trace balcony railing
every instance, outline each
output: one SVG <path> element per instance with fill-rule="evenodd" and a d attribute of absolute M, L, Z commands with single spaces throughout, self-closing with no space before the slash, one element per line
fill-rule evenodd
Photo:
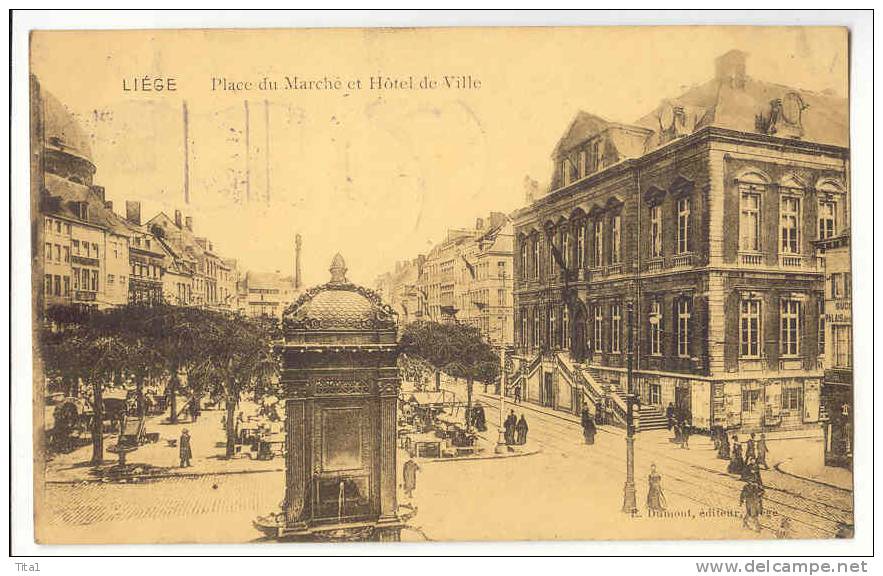
<path fill-rule="evenodd" d="M 691 253 L 687 253 L 683 254 L 679 254 L 672 257 L 671 256 L 670 265 L 673 268 L 689 267 L 693 265 L 694 255 Z"/>
<path fill-rule="evenodd" d="M 71 258 L 72 263 L 84 265 L 89 266 L 93 266 L 98 267 L 100 264 L 98 259 L 94 258 L 77 255 L 72 255 Z"/>
<path fill-rule="evenodd" d="M 621 262 L 616 264 L 612 264 L 607 266 L 606 270 L 606 274 L 609 275 L 622 274 L 622 266 Z"/>
<path fill-rule="evenodd" d="M 763 254 L 759 253 L 741 253 L 740 256 L 741 264 L 745 266 L 761 266 L 763 263 Z"/>
<path fill-rule="evenodd" d="M 799 268 L 803 267 L 803 257 L 799 255 L 790 255 L 780 255 L 780 266 L 784 268 Z"/>
<path fill-rule="evenodd" d="M 657 258 L 659 259 L 650 260 L 647 264 L 647 270 L 651 272 L 656 271 L 661 271 L 664 267 L 664 258 Z"/>

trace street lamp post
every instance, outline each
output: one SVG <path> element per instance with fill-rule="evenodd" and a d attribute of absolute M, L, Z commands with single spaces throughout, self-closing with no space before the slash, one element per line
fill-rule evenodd
<path fill-rule="evenodd" d="M 628 337 L 627 350 L 627 406 L 626 423 L 627 427 L 626 444 L 626 478 L 624 489 L 622 512 L 630 514 L 637 513 L 636 492 L 634 474 L 634 442 L 635 438 L 634 409 L 633 366 L 633 304 L 630 300 L 627 304 Z"/>

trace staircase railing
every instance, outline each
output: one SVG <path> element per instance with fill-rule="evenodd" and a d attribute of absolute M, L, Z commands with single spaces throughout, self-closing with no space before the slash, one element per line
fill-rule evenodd
<path fill-rule="evenodd" d="M 566 353 L 559 353 L 556 357 L 560 371 L 567 376 L 570 381 L 581 388 L 585 396 L 595 405 L 599 403 L 606 406 L 611 412 L 617 425 L 625 425 L 627 418 L 627 408 L 624 400 L 615 386 L 604 386 L 600 384 L 589 370 L 577 366 Z"/>

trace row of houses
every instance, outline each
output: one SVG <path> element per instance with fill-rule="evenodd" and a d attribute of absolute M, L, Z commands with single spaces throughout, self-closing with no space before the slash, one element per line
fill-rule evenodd
<path fill-rule="evenodd" d="M 41 89 L 39 82 L 31 77 L 32 166 L 34 207 L 39 216 L 34 238 L 39 250 L 35 255 L 34 269 L 41 271 L 39 299 L 43 307 L 65 304 L 104 308 L 133 303 L 166 303 L 242 313 L 251 316 L 281 316 L 285 307 L 295 299 L 299 280 L 293 277 L 240 271 L 237 260 L 223 256 L 210 239 L 197 235 L 193 217 L 176 210 L 171 216 L 162 211 L 148 220 L 142 219 L 141 202 L 127 200 L 124 215 L 118 214 L 112 202 L 106 199 L 104 188 L 92 182 L 96 171 L 89 141 L 74 117 L 53 95 Z M 296 249 L 299 262 L 300 237 Z"/>
<path fill-rule="evenodd" d="M 512 346 L 514 331 L 512 320 L 513 252 L 512 220 L 504 213 L 492 212 L 488 217 L 477 219 L 474 227 L 449 230 L 444 240 L 436 245 L 425 255 L 397 263 L 394 270 L 384 273 L 376 279 L 375 286 L 386 302 L 397 311 L 401 326 L 420 319 L 441 322 L 456 321 L 476 326 L 490 343 Z"/>
<path fill-rule="evenodd" d="M 773 445 L 787 443 L 794 454 L 817 460 L 844 444 L 828 425 L 830 411 L 844 412 L 851 401 L 851 306 L 848 283 L 849 164 L 847 100 L 755 80 L 746 74 L 746 54 L 735 50 L 717 58 L 714 78 L 660 105 L 633 124 L 616 123 L 586 112 L 578 112 L 552 153 L 554 168 L 549 192 L 514 214 L 515 261 L 514 302 L 516 381 L 529 401 L 572 412 L 604 406 L 619 420 L 625 417 L 629 334 L 633 343 L 634 389 L 644 412 L 662 412 L 669 404 L 690 414 L 695 428 L 721 427 L 735 433 L 765 432 Z M 839 267 L 836 273 L 825 271 L 833 249 Z M 839 374 L 836 398 L 829 377 L 836 367 Z"/>

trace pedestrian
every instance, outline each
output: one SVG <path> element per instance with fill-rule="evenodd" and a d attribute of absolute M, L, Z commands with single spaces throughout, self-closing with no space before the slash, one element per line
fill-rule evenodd
<path fill-rule="evenodd" d="M 661 476 L 657 471 L 655 463 L 651 465 L 651 470 L 648 479 L 647 507 L 649 512 L 663 512 L 666 508 L 666 500 L 661 485 Z"/>
<path fill-rule="evenodd" d="M 668 430 L 671 431 L 673 427 L 675 422 L 675 418 L 674 413 L 675 412 L 673 404 L 670 401 L 666 409 L 667 427 Z"/>
<path fill-rule="evenodd" d="M 776 533 L 776 537 L 779 539 L 786 539 L 790 538 L 791 534 L 791 527 L 790 520 L 787 516 L 783 516 L 781 520 L 780 525 Z"/>
<path fill-rule="evenodd" d="M 511 445 L 515 443 L 515 428 L 517 424 L 517 418 L 514 413 L 514 410 L 510 410 L 510 413 L 507 417 L 504 422 L 504 435 L 505 441 L 507 445 Z"/>
<path fill-rule="evenodd" d="M 744 457 L 747 462 L 750 457 L 753 461 L 756 457 L 755 433 L 752 432 L 746 444 Z"/>
<path fill-rule="evenodd" d="M 728 467 L 728 472 L 732 474 L 741 474 L 744 463 L 742 456 L 742 449 L 737 437 L 735 434 L 733 438 L 731 458 Z"/>
<path fill-rule="evenodd" d="M 486 423 L 486 417 L 484 409 L 482 405 L 478 401 L 473 409 L 473 423 L 477 431 L 483 432 L 487 430 Z"/>
<path fill-rule="evenodd" d="M 192 457 L 191 440 L 188 429 L 184 428 L 182 431 L 179 441 L 179 449 L 180 467 L 190 467 L 191 465 L 190 461 Z"/>
<path fill-rule="evenodd" d="M 199 405 L 197 397 L 193 397 L 190 402 L 188 407 L 191 419 L 191 421 L 195 423 L 197 421 L 199 414 Z"/>
<path fill-rule="evenodd" d="M 763 513 L 763 502 L 762 500 L 764 491 L 762 487 L 752 480 L 745 483 L 740 494 L 740 505 L 745 505 L 745 513 L 743 517 L 743 527 L 750 528 L 749 524 L 753 524 L 753 529 L 757 532 L 761 531 L 760 517 Z"/>
<path fill-rule="evenodd" d="M 722 427 L 720 433 L 721 434 L 719 447 L 718 452 L 718 459 L 729 460 L 730 458 L 730 447 L 729 440 L 728 436 Z"/>
<path fill-rule="evenodd" d="M 524 414 L 522 413 L 516 425 L 517 443 L 519 445 L 525 445 L 528 431 L 528 425 L 525 418 Z"/>
<path fill-rule="evenodd" d="M 416 482 L 417 472 L 422 470 L 413 458 L 409 458 L 403 465 L 403 488 L 405 493 L 410 500 L 413 496 L 413 492 L 416 488 Z"/>
<path fill-rule="evenodd" d="M 681 442 L 680 447 L 683 449 L 689 449 L 689 439 L 691 432 L 691 428 L 689 422 L 685 420 L 682 425 L 681 434 Z"/>
<path fill-rule="evenodd" d="M 749 457 L 744 460 L 744 464 L 740 473 L 741 480 L 746 482 L 754 480 L 756 478 L 754 470 L 756 465 L 755 458 Z"/>
<path fill-rule="evenodd" d="M 584 440 L 585 444 L 593 445 L 596 432 L 596 428 L 594 420 L 588 409 L 584 407 L 581 416 L 581 423 L 583 430 Z"/>
<path fill-rule="evenodd" d="M 769 470 L 769 467 L 767 463 L 767 457 L 768 451 L 765 434 L 761 432 L 760 438 L 757 444 L 757 462 L 758 466 L 762 465 L 765 470 Z"/>
<path fill-rule="evenodd" d="M 521 404 L 522 399 L 521 384 L 519 383 L 514 386 L 513 396 L 514 394 L 514 403 L 517 404 Z"/>

